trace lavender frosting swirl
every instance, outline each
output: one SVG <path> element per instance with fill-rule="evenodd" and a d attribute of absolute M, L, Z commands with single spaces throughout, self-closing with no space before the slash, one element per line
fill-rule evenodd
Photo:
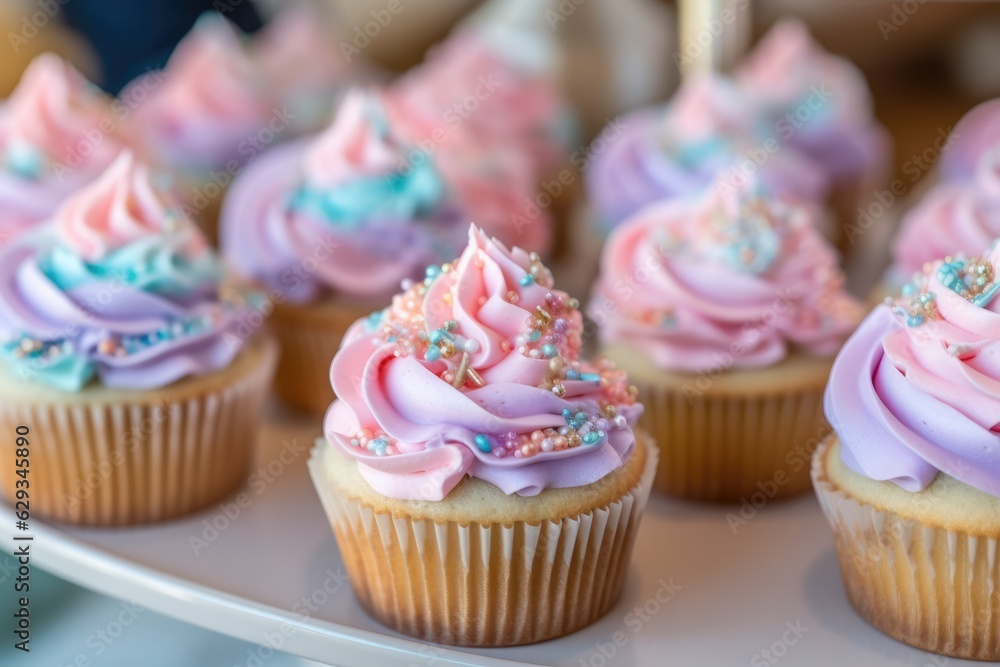
<path fill-rule="evenodd" d="M 0 251 L 0 357 L 16 375 L 67 391 L 79 391 L 95 377 L 110 388 L 145 389 L 163 386 L 186 376 L 203 374 L 227 366 L 243 346 L 243 340 L 234 334 L 247 310 L 245 301 L 220 298 L 221 266 L 196 227 L 151 185 L 149 172 L 125 151 L 102 177 L 66 202 L 50 225 L 21 237 Z"/>
<path fill-rule="evenodd" d="M 870 479 L 891 481 L 912 493 L 928 487 L 939 471 L 992 495 L 1000 496 L 1000 306 L 998 274 L 1000 270 L 1000 245 L 996 245 L 986 258 L 939 260 L 905 290 L 909 295 L 890 306 L 878 306 L 843 347 L 835 363 L 825 397 L 825 410 L 842 443 L 842 456 L 846 466 Z"/>

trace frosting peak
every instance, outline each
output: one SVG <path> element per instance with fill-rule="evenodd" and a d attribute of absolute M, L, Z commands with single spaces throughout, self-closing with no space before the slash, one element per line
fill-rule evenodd
<path fill-rule="evenodd" d="M 408 286 L 387 309 L 353 325 L 331 367 L 331 381 L 338 398 L 326 416 L 325 431 L 330 442 L 358 461 L 361 473 L 376 490 L 392 498 L 441 499 L 467 474 L 489 481 L 508 493 L 535 495 L 544 488 L 588 485 L 622 465 L 636 444 L 632 429 L 641 411 L 620 372 L 607 365 L 591 365 L 580 360 L 582 318 L 573 299 L 553 288 L 551 275 L 535 255 L 517 249 L 509 250 L 472 227 L 467 248 L 455 263 L 428 267 L 425 280 Z"/>
<path fill-rule="evenodd" d="M 355 90 L 348 93 L 339 108 L 336 120 L 317 139 L 305 155 L 304 162 L 305 171 L 309 184 L 314 187 L 333 187 L 360 178 L 381 176 L 399 169 L 402 163 L 400 142 L 390 133 L 388 124 L 378 109 L 376 98 Z"/>
<path fill-rule="evenodd" d="M 88 262 L 99 262 L 111 253 L 137 240 L 164 232 L 167 226 L 177 224 L 177 212 L 153 186 L 148 168 L 136 162 L 131 151 L 125 150 L 98 180 L 84 192 L 70 201 L 56 213 L 55 224 L 63 245 Z M 204 248 L 204 240 L 195 234 L 190 236 L 193 244 L 192 251 L 197 252 Z"/>
<path fill-rule="evenodd" d="M 1000 235 L 1000 144 L 981 154 L 973 181 L 943 182 L 934 186 L 917 206 L 910 210 L 903 219 L 900 231 L 893 245 L 895 279 L 905 280 L 923 268 L 926 263 L 956 252 L 973 253 L 989 244 Z"/>
<path fill-rule="evenodd" d="M 0 157 L 7 168 L 30 180 L 52 175 L 58 162 L 68 169 L 78 168 L 77 161 L 85 162 L 93 170 L 100 170 L 114 158 L 121 146 L 120 141 L 106 130 L 112 123 L 111 101 L 69 64 L 54 54 L 44 53 L 30 63 L 16 88 L 0 110 Z M 77 146 L 84 141 L 88 143 L 86 154 Z"/>
<path fill-rule="evenodd" d="M 625 340 L 645 351 L 657 366 L 696 373 L 720 365 L 720 358 L 728 358 L 727 367 L 758 367 L 778 363 L 793 346 L 815 355 L 833 355 L 860 317 L 859 305 L 845 293 L 835 254 L 816 229 L 812 210 L 762 195 L 758 184 L 735 188 L 723 177 L 698 201 L 671 201 L 647 207 L 611 233 L 602 256 L 601 275 L 596 285 L 591 311 L 605 341 Z"/>
<path fill-rule="evenodd" d="M 0 249 L 0 359 L 26 377 L 69 391 L 79 390 L 97 375 L 107 387 L 145 389 L 166 385 L 186 375 L 200 374 L 225 367 L 241 348 L 244 340 L 231 335 L 248 307 L 242 297 L 220 298 L 221 266 L 194 224 L 152 187 L 146 167 L 137 164 L 126 151 L 100 180 L 76 193 L 60 210 L 55 224 L 24 235 Z"/>
<path fill-rule="evenodd" d="M 905 296 L 888 305 L 878 306 L 846 344 L 834 365 L 825 400 L 826 414 L 842 439 L 844 462 L 853 470 L 875 480 L 889 480 L 910 491 L 919 491 L 929 485 L 939 471 L 990 494 L 1000 496 L 1000 282 L 1000 244 L 995 243 L 989 253 L 981 258 L 951 257 L 929 264 L 903 292 Z"/>

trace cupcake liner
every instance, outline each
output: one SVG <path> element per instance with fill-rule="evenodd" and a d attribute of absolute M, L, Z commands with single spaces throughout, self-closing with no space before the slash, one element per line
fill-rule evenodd
<path fill-rule="evenodd" d="M 719 502 L 756 501 L 756 496 L 763 496 L 764 501 L 796 495 L 810 489 L 809 463 L 813 450 L 830 431 L 822 412 L 823 382 L 814 388 L 764 392 L 751 396 L 735 394 L 685 394 L 682 388 L 657 387 L 635 381 L 639 392 L 638 401 L 646 407 L 640 424 L 656 439 L 660 449 L 660 462 L 653 488 L 657 491 L 686 499 Z"/>
<path fill-rule="evenodd" d="M 812 478 L 822 508 L 834 532 L 835 547 L 848 598 L 857 612 L 876 628 L 902 642 L 929 652 L 966 659 L 1000 662 L 1000 539 L 932 527 L 856 500 L 839 489 L 825 474 L 824 454 L 832 444 L 832 438 L 825 441 L 813 459 Z"/>
<path fill-rule="evenodd" d="M 357 598 L 368 613 L 388 627 L 420 639 L 454 645 L 483 647 L 527 644 L 562 636 L 591 624 L 608 611 L 618 598 L 629 566 L 638 525 L 647 500 L 656 466 L 656 447 L 649 446 L 647 460 L 638 485 L 607 506 L 572 518 L 546 521 L 536 525 L 525 522 L 483 524 L 419 520 L 382 513 L 356 499 L 343 497 L 324 480 L 324 456 L 330 445 L 323 443 L 314 448 L 308 466 L 334 533 Z"/>
<path fill-rule="evenodd" d="M 274 389 L 279 398 L 291 407 L 316 415 L 323 415 L 334 399 L 329 374 L 331 362 L 339 348 L 343 335 L 355 321 L 370 314 L 371 310 L 353 306 L 338 307 L 329 305 L 301 306 L 290 304 L 278 304 L 270 320 L 270 325 L 280 344 L 280 356 L 275 376 Z"/>
<path fill-rule="evenodd" d="M 0 432 L 14 434 L 18 425 L 28 425 L 30 447 L 30 508 L 35 516 L 81 525 L 124 525 L 167 520 L 200 509 L 228 495 L 245 481 L 251 463 L 257 423 L 251 416 L 259 414 L 276 357 L 276 347 L 271 340 L 257 342 L 225 370 L 151 391 L 117 392 L 104 389 L 64 396 L 56 392 L 44 392 L 40 398 L 30 396 L 22 400 L 5 392 L 0 404 Z M 2 495 L 11 503 L 18 478 L 11 464 L 0 471 Z M 13 435 L 0 439 L 3 460 L 13 463 L 16 447 Z"/>

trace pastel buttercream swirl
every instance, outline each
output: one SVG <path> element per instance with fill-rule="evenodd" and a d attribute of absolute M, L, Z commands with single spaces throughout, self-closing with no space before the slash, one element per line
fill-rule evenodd
<path fill-rule="evenodd" d="M 409 160 L 415 151 L 391 129 L 374 94 L 349 92 L 331 125 L 319 137 L 276 149 L 256 160 L 233 185 L 222 210 L 223 248 L 227 260 L 240 271 L 297 302 L 311 301 L 327 291 L 349 297 L 388 297 L 404 278 L 418 276 L 425 265 L 453 256 L 461 246 L 467 221 L 434 164 L 428 159 Z"/>
<path fill-rule="evenodd" d="M 818 203 L 825 197 L 828 185 L 826 175 L 812 162 L 790 146 L 779 146 L 776 139 L 766 142 L 752 135 L 752 123 L 746 115 L 747 102 L 732 81 L 718 75 L 701 75 L 687 80 L 665 108 L 642 109 L 614 121 L 605 128 L 591 145 L 585 176 L 596 219 L 600 227 L 609 228 L 632 215 L 648 204 L 665 199 L 698 197 L 708 189 L 722 170 L 743 166 L 745 173 L 756 174 L 769 190 L 782 197 Z"/>
<path fill-rule="evenodd" d="M 906 214 L 902 222 L 900 231 L 893 245 L 894 262 L 893 273 L 901 283 L 923 269 L 924 265 L 939 258 L 960 252 L 972 254 L 988 246 L 995 238 L 1000 237 L 1000 143 L 981 155 L 974 180 L 967 182 L 942 182 L 935 185 L 917 206 Z"/>
<path fill-rule="evenodd" d="M 183 377 L 218 370 L 228 364 L 243 346 L 243 339 L 234 334 L 249 306 L 246 298 L 233 294 L 221 299 L 221 266 L 196 227 L 177 207 L 152 186 L 148 170 L 125 151 L 99 180 L 81 190 L 60 208 L 53 223 L 24 236 L 0 250 L 0 357 L 25 379 L 40 381 L 66 391 L 79 391 L 96 376 L 109 388 L 147 389 L 165 385 Z"/>
<path fill-rule="evenodd" d="M 0 243 L 52 214 L 57 205 L 78 188 L 97 177 L 113 160 L 125 142 L 112 109 L 111 101 L 69 64 L 53 54 L 46 53 L 39 56 L 29 64 L 15 90 L 0 108 Z"/>
<path fill-rule="evenodd" d="M 434 49 L 424 63 L 410 71 L 386 90 L 386 103 L 390 114 L 412 137 L 437 143 L 470 142 L 488 148 L 514 148 L 529 157 L 535 170 L 542 173 L 560 166 L 568 158 L 568 144 L 572 134 L 568 107 L 560 95 L 555 81 L 519 67 L 505 58 L 486 41 L 477 35 L 462 31 Z"/>
<path fill-rule="evenodd" d="M 812 210 L 761 194 L 759 186 L 732 189 L 725 176 L 699 201 L 673 201 L 650 206 L 617 228 L 606 242 L 590 311 L 605 342 L 623 341 L 640 348 L 658 367 L 688 372 L 767 366 L 786 358 L 792 348 L 817 356 L 833 355 L 861 317 L 858 304 L 845 292 L 835 253 L 822 238 L 812 218 Z"/>
<path fill-rule="evenodd" d="M 825 397 L 825 410 L 842 443 L 842 457 L 848 468 L 874 480 L 888 480 L 913 493 L 927 487 L 940 472 L 992 495 L 1000 496 L 1000 282 L 1000 244 L 995 243 L 986 256 L 970 258 L 959 256 L 934 262 L 904 289 L 904 297 L 876 308 L 844 346 L 834 366 Z"/>
<path fill-rule="evenodd" d="M 828 53 L 814 40 L 805 24 L 797 20 L 784 20 L 777 23 L 761 40 L 736 71 L 735 77 L 751 107 L 750 112 L 766 131 L 778 130 L 787 142 L 814 159 L 837 183 L 867 173 L 880 173 L 887 168 L 891 142 L 888 133 L 874 118 L 872 97 L 862 72 L 847 59 Z"/>
<path fill-rule="evenodd" d="M 273 119 L 279 129 L 286 124 L 289 113 L 277 108 L 262 79 L 231 24 L 219 15 L 207 14 L 202 16 L 173 52 L 163 73 L 163 80 L 136 109 L 136 122 L 150 146 L 150 152 L 181 168 L 208 168 L 234 161 L 241 162 L 261 151 L 257 135 Z"/>
<path fill-rule="evenodd" d="M 489 482 L 509 494 L 535 495 L 543 489 L 582 486 L 602 478 L 625 463 L 635 447 L 633 428 L 642 411 L 622 373 L 607 364 L 592 365 L 580 359 L 582 317 L 575 301 L 553 287 L 551 275 L 536 256 L 516 248 L 510 251 L 474 227 L 470 230 L 468 247 L 454 264 L 428 267 L 426 278 L 392 299 L 392 306 L 352 326 L 331 366 L 332 385 L 338 397 L 325 418 L 325 433 L 331 444 L 357 461 L 362 476 L 380 493 L 396 498 L 440 500 L 467 475 Z"/>
<path fill-rule="evenodd" d="M 941 179 L 953 182 L 967 182 L 974 179 L 983 153 L 1000 145 L 1000 97 L 982 103 L 967 112 L 952 130 L 941 152 Z"/>

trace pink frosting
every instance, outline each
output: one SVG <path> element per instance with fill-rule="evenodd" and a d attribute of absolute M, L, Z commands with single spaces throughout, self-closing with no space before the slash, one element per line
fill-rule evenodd
<path fill-rule="evenodd" d="M 88 262 L 99 262 L 110 253 L 135 241 L 162 233 L 175 219 L 175 207 L 155 189 L 147 167 L 135 161 L 131 151 L 126 150 L 91 187 L 69 201 L 57 212 L 54 222 L 62 244 Z M 195 233 L 188 240 L 193 255 L 206 247 L 204 239 Z"/>
<path fill-rule="evenodd" d="M 387 107 L 394 120 L 401 123 L 415 139 L 429 139 L 434 144 L 445 142 L 472 142 L 487 148 L 506 147 L 525 152 L 539 171 L 543 173 L 566 161 L 567 149 L 561 135 L 566 111 L 554 82 L 524 72 L 505 60 L 482 39 L 470 34 L 460 33 L 434 49 L 425 63 L 406 74 L 387 91 Z"/>
<path fill-rule="evenodd" d="M 766 98 L 769 104 L 786 105 L 798 105 L 808 93 L 811 87 L 822 85 L 831 91 L 832 110 L 841 121 L 862 124 L 871 121 L 873 102 L 863 75 L 850 61 L 827 52 L 814 40 L 805 24 L 797 20 L 783 20 L 774 26 L 742 63 L 738 73 L 738 79 L 749 96 L 757 99 Z"/>
<path fill-rule="evenodd" d="M 612 233 L 603 252 L 600 276 L 590 308 L 604 341 L 624 340 L 640 348 L 661 368 L 695 372 L 716 368 L 768 366 L 782 360 L 793 346 L 815 356 L 833 355 L 861 317 L 858 304 L 845 292 L 835 253 L 818 232 L 810 209 L 753 194 L 755 185 L 736 192 L 724 177 L 700 201 L 676 200 L 647 207 Z"/>
<path fill-rule="evenodd" d="M 1000 237 L 1000 144 L 980 156 L 973 182 L 941 182 L 929 191 L 921 203 L 905 215 L 893 249 L 895 258 L 894 271 L 898 278 L 906 279 L 923 268 L 926 263 L 960 252 L 972 254 L 989 245 L 995 238 Z"/>
<path fill-rule="evenodd" d="M 947 143 L 948 148 L 941 153 L 941 165 L 942 177 L 946 180 L 960 182 L 973 178 L 983 152 L 1000 145 L 1000 97 L 981 103 L 966 113 L 952 131 Z"/>
<path fill-rule="evenodd" d="M 303 3 L 296 3 L 292 7 L 284 9 L 268 22 L 254 38 L 252 54 L 253 58 L 268 78 L 271 85 L 286 93 L 308 88 L 336 86 L 342 81 L 348 68 L 348 64 L 339 49 L 332 30 L 328 28 L 324 17 Z"/>
<path fill-rule="evenodd" d="M 165 68 L 165 80 L 136 111 L 137 124 L 152 144 L 151 152 L 158 153 L 183 166 L 214 166 L 240 157 L 240 144 L 266 125 L 273 112 L 274 104 L 266 92 L 264 84 L 230 23 L 221 17 L 202 17 L 176 48 Z"/>
<path fill-rule="evenodd" d="M 706 74 L 694 77 L 685 83 L 671 100 L 668 113 L 664 114 L 662 130 L 666 144 L 691 143 L 708 140 L 721 136 L 734 139 L 745 136 L 750 131 L 750 115 L 746 113 L 746 104 L 738 88 L 727 79 L 717 75 Z"/>
<path fill-rule="evenodd" d="M 331 444 L 358 461 L 360 474 L 379 492 L 394 498 L 441 500 L 466 474 L 486 480 L 508 493 L 534 495 L 544 488 L 591 484 L 622 465 L 636 445 L 632 428 L 641 411 L 626 386 L 623 374 L 606 366 L 594 367 L 580 361 L 582 318 L 573 301 L 552 287 L 550 274 L 536 258 L 519 249 L 510 251 L 472 227 L 468 247 L 454 265 L 428 272 L 428 279 L 395 297 L 387 311 L 353 325 L 332 364 L 331 379 L 338 398 L 327 414 L 324 430 Z M 571 433 L 568 424 L 576 413 L 592 414 L 595 443 L 585 444 L 592 422 Z M 575 432 L 583 436 L 579 445 L 567 444 Z M 532 328 L 549 332 L 531 336 Z M 452 357 L 444 348 L 450 345 L 456 351 Z M 463 377 L 463 368 L 475 369 Z"/>
<path fill-rule="evenodd" d="M 366 107 L 374 101 L 369 95 L 360 91 L 349 92 L 338 109 L 336 120 L 318 137 L 304 156 L 304 168 L 307 181 L 311 186 L 319 188 L 336 186 L 360 177 L 375 177 L 388 174 L 400 168 L 405 148 L 396 135 L 376 126 L 382 119 Z"/>
<path fill-rule="evenodd" d="M 534 202 L 537 195 L 538 183 L 529 159 L 518 152 L 498 148 L 487 152 L 467 145 L 445 146 L 433 157 L 447 184 L 453 189 L 463 210 L 471 221 L 506 245 L 528 248 L 544 255 L 549 251 L 552 238 L 552 220 L 547 208 L 537 206 Z"/>
<path fill-rule="evenodd" d="M 963 256 L 930 262 L 904 291 L 906 297 L 876 308 L 848 341 L 834 365 L 825 398 L 825 413 L 843 442 L 842 458 L 851 469 L 874 480 L 888 480 L 913 493 L 928 487 L 940 472 L 994 496 L 1000 496 L 1000 261 L 1000 244 L 995 244 L 985 257 L 967 258 Z"/>
<path fill-rule="evenodd" d="M 116 156 L 123 142 L 113 130 L 115 118 L 112 112 L 111 101 L 69 64 L 54 54 L 46 53 L 37 57 L 26 69 L 17 87 L 0 110 L 0 151 L 10 150 L 19 144 L 40 152 L 49 161 L 61 165 L 70 175 L 80 171 L 92 176 L 101 172 Z M 48 178 L 63 178 L 54 165 L 50 164 Z M 85 143 L 87 147 L 82 151 L 78 146 Z M 80 179 L 68 178 L 79 183 Z"/>

